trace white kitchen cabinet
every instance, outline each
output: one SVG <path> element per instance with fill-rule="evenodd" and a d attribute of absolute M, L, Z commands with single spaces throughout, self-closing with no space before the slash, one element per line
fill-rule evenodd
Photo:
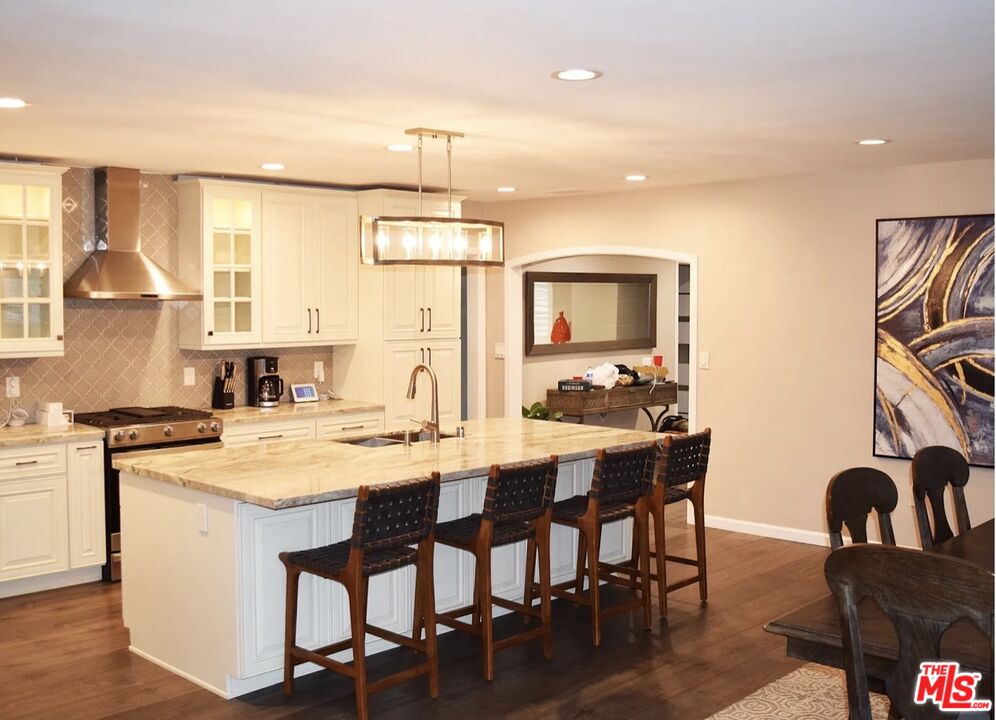
<path fill-rule="evenodd" d="M 431 386 L 428 377 L 419 375 L 415 400 L 406 399 L 411 370 L 418 364 L 428 364 L 436 373 L 439 408 L 439 420 L 444 429 L 461 421 L 462 392 L 461 387 L 462 368 L 460 339 L 427 341 L 392 341 L 384 344 L 385 388 L 385 422 L 388 429 L 414 429 L 413 421 L 429 420 L 431 411 Z"/>
<path fill-rule="evenodd" d="M 63 323 L 62 240 L 62 175 L 68 168 L 0 162 L 0 359 L 35 357 L 62 356 L 64 349 Z"/>
<path fill-rule="evenodd" d="M 239 508 L 239 527 L 241 552 L 240 601 L 243 626 L 246 631 L 242 637 L 240 659 L 240 677 L 246 677 L 283 667 L 284 639 L 285 583 L 274 581 L 285 576 L 279 553 L 323 546 L 331 542 L 330 522 L 332 509 L 328 504 L 311 505 L 277 512 L 249 504 L 241 504 Z M 298 605 L 297 643 L 304 647 L 317 647 L 330 644 L 332 635 L 331 583 L 314 575 L 302 574 L 300 579 Z"/>
<path fill-rule="evenodd" d="M 182 178 L 177 184 L 179 205 L 179 278 L 190 286 L 203 292 L 203 301 L 183 303 L 180 314 L 179 335 L 181 348 L 203 350 L 260 346 L 262 339 L 262 251 L 261 214 L 262 196 L 259 187 L 248 183 L 231 183 Z"/>
<path fill-rule="evenodd" d="M 264 300 L 263 343 L 268 346 L 324 345 L 356 341 L 358 332 L 358 226 L 355 199 L 328 192 L 298 190 L 282 192 L 263 191 Z"/>
<path fill-rule="evenodd" d="M 341 415 L 317 419 L 317 439 L 334 439 L 334 438 L 375 432 L 384 428 L 384 419 L 382 413 L 363 415 Z"/>
<path fill-rule="evenodd" d="M 222 437 L 223 442 L 227 447 L 260 443 L 311 440 L 316 438 L 316 425 L 314 419 L 309 418 L 293 420 L 265 422 L 237 425 L 225 428 Z"/>
<path fill-rule="evenodd" d="M 68 444 L 67 450 L 68 477 L 67 481 L 69 533 L 69 559 L 72 569 L 103 564 L 106 558 L 105 527 L 103 443 L 98 439 L 93 441 Z"/>
<path fill-rule="evenodd" d="M 450 338 L 460 337 L 460 320 L 462 299 L 460 268 L 447 266 L 437 267 L 419 267 L 391 266 L 386 269 L 385 282 L 384 318 L 386 340 L 409 339 Z"/>
<path fill-rule="evenodd" d="M 62 474 L 28 479 L 0 482 L 0 580 L 23 578 L 67 570 L 69 566 L 68 529 L 68 510 L 66 494 L 66 475 Z"/>

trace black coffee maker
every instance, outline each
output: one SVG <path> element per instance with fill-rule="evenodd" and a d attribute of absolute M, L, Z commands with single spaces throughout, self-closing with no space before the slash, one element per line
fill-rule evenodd
<path fill-rule="evenodd" d="M 248 405 L 265 408 L 278 406 L 284 391 L 284 381 L 277 375 L 278 367 L 278 358 L 271 356 L 253 356 L 248 358 L 247 363 Z"/>

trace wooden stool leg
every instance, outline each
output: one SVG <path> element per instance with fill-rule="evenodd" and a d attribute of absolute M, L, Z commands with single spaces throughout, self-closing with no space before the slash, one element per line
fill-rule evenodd
<path fill-rule="evenodd" d="M 701 604 L 706 604 L 707 600 L 706 555 L 706 545 L 704 515 L 704 498 L 701 490 L 697 492 L 693 489 L 691 500 L 693 509 L 696 545 L 696 554 L 700 600 Z M 697 481 L 696 485 L 701 484 Z"/>
<path fill-rule="evenodd" d="M 422 637 L 422 631 L 425 625 L 423 595 L 424 597 L 424 574 L 420 566 L 416 564 L 416 573 L 414 597 L 412 632 L 412 639 L 416 641 L 420 641 Z"/>
<path fill-rule="evenodd" d="M 540 585 L 539 589 L 541 604 L 541 619 L 544 631 L 543 636 L 543 652 L 545 659 L 549 660 L 552 656 L 552 618 L 550 534 L 550 519 L 542 519 L 537 523 L 536 538 L 536 543 L 539 547 L 539 559 Z M 532 578 L 530 573 L 530 583 Z"/>
<path fill-rule="evenodd" d="M 475 576 L 473 598 L 473 605 L 474 609 L 472 615 L 472 624 L 475 630 L 480 630 L 482 613 L 480 600 L 481 594 L 482 572 L 481 565 L 475 553 Z"/>
<path fill-rule="evenodd" d="M 492 681 L 494 672 L 494 645 L 492 612 L 491 547 L 480 547 L 478 551 L 477 563 L 481 569 L 480 598 L 482 653 L 483 669 L 486 680 Z"/>
<path fill-rule="evenodd" d="M 535 578 L 535 568 L 537 549 L 537 542 L 540 531 L 539 526 L 540 522 L 534 523 L 534 536 L 529 538 L 527 544 L 525 568 L 525 580 L 524 587 L 523 604 L 528 607 L 532 606 Z M 528 624 L 531 618 L 527 615 L 523 615 L 523 622 Z M 541 560 L 541 583 L 542 581 L 542 558 Z"/>
<path fill-rule="evenodd" d="M 437 698 L 439 693 L 439 681 L 435 602 L 434 593 L 434 543 L 431 538 L 420 543 L 419 550 L 418 574 L 422 576 L 422 597 L 421 604 L 424 620 L 425 636 L 425 649 L 429 665 L 428 680 L 429 694 L 431 698 Z"/>
<path fill-rule="evenodd" d="M 655 496 L 651 511 L 653 517 L 656 570 L 658 585 L 658 598 L 659 614 L 661 619 L 666 618 L 668 609 L 667 602 L 667 588 L 666 573 L 664 508 L 663 501 L 658 502 Z"/>
<path fill-rule="evenodd" d="M 296 628 L 298 609 L 298 594 L 300 575 L 299 571 L 286 568 L 285 632 L 284 671 L 283 692 L 288 698 L 292 695 L 294 687 L 294 664 L 291 652 L 296 643 Z"/>
<path fill-rule="evenodd" d="M 646 499 L 642 499 L 637 506 L 636 517 L 634 521 L 634 532 L 638 532 L 639 548 L 640 587 L 643 613 L 644 627 L 649 631 L 652 627 L 652 617 L 649 552 L 649 512 Z"/>
<path fill-rule="evenodd" d="M 365 636 L 366 610 L 365 595 L 362 578 L 358 572 L 356 577 L 351 578 L 345 584 L 350 606 L 351 634 L 351 643 L 353 656 L 354 680 L 358 720 L 368 720 L 367 679 L 365 665 Z"/>
<path fill-rule="evenodd" d="M 578 529 L 577 557 L 575 585 L 575 592 L 579 593 L 583 592 L 584 586 L 584 578 L 586 570 L 585 560 L 587 551 L 584 534 Z"/>
<path fill-rule="evenodd" d="M 601 640 L 601 616 L 599 582 L 599 572 L 598 568 L 599 556 L 598 531 L 597 527 L 587 527 L 584 535 L 587 552 L 589 583 L 589 593 L 592 621 L 592 639 L 594 647 L 600 646 Z"/>

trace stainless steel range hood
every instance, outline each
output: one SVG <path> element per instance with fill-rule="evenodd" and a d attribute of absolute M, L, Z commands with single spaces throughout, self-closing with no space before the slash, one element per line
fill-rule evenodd
<path fill-rule="evenodd" d="M 114 300 L 202 300 L 202 294 L 192 289 L 141 252 L 140 217 L 140 172 L 136 169 L 108 167 L 96 170 L 95 177 L 96 232 L 99 240 L 106 243 L 106 250 L 95 250 L 64 286 L 64 297 Z"/>

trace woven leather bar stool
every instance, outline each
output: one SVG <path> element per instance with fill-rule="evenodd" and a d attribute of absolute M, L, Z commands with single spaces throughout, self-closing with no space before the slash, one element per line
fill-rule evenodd
<path fill-rule="evenodd" d="M 556 584 L 550 588 L 553 596 L 591 607 L 592 643 L 598 647 L 601 642 L 601 622 L 603 618 L 642 608 L 645 629 L 651 629 L 651 609 L 649 567 L 649 495 L 652 490 L 653 473 L 659 448 L 656 441 L 636 446 L 598 450 L 589 493 L 553 503 L 552 522 L 579 530 L 577 572 L 574 580 Z M 643 560 L 637 566 L 633 559 L 628 566 L 599 562 L 601 529 L 604 524 L 630 518 L 634 518 L 634 536 L 637 553 Z M 639 592 L 640 598 L 602 609 L 599 585 L 600 580 L 628 587 Z M 588 592 L 584 594 L 584 578 L 587 573 L 589 581 Z M 527 600 L 535 585 L 527 582 Z"/>
<path fill-rule="evenodd" d="M 704 498 L 705 482 L 711 439 L 711 429 L 707 428 L 703 432 L 687 435 L 665 435 L 656 473 L 656 480 L 650 506 L 654 529 L 654 550 L 649 553 L 656 562 L 655 571 L 651 571 L 651 578 L 658 583 L 658 606 L 661 619 L 667 616 L 667 593 L 698 582 L 701 604 L 707 603 L 706 555 L 704 515 Z M 665 526 L 664 519 L 666 505 L 688 500 L 693 506 L 696 547 L 695 559 L 666 554 Z M 697 570 L 695 575 L 671 584 L 667 584 L 666 561 L 696 566 Z"/>
<path fill-rule="evenodd" d="M 433 537 L 439 498 L 439 474 L 434 472 L 430 478 L 359 488 L 351 539 L 319 548 L 279 553 L 287 574 L 284 679 L 283 692 L 290 697 L 294 686 L 294 666 L 309 661 L 354 679 L 358 717 L 362 720 L 368 719 L 368 694 L 427 673 L 430 697 L 438 696 L 438 666 L 436 642 L 433 579 Z M 341 583 L 345 588 L 350 604 L 351 638 L 312 651 L 296 645 L 296 629 L 299 577 L 306 572 Z M 415 615 L 425 629 L 425 639 L 407 637 L 366 623 L 368 580 L 371 576 L 412 565 L 416 565 Z M 425 662 L 368 684 L 365 663 L 365 636 L 366 632 L 426 655 Z M 353 665 L 334 660 L 327 656 L 352 648 Z"/>
<path fill-rule="evenodd" d="M 489 681 L 493 679 L 494 655 L 496 651 L 542 638 L 544 658 L 551 658 L 550 532 L 551 512 L 559 459 L 554 455 L 547 460 L 491 466 L 482 513 L 439 524 L 436 529 L 436 541 L 473 554 L 476 562 L 474 604 L 437 615 L 437 622 L 482 638 L 483 675 Z M 493 548 L 507 545 L 527 539 L 526 584 L 534 579 L 535 557 L 539 553 L 540 607 L 536 609 L 528 592 L 523 605 L 491 594 L 491 554 Z M 492 605 L 518 612 L 526 619 L 539 618 L 542 625 L 495 641 L 493 633 Z M 458 619 L 472 614 L 472 623 Z"/>

